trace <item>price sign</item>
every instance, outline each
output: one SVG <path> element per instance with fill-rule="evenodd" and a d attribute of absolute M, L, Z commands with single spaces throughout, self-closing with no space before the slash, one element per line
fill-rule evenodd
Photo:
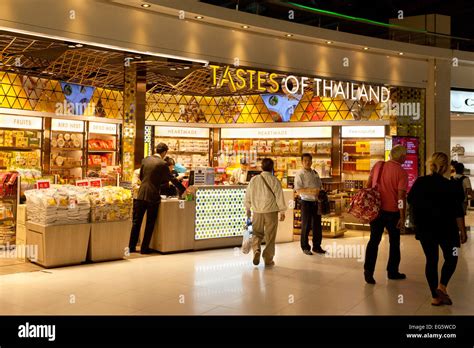
<path fill-rule="evenodd" d="M 89 181 L 87 180 L 77 180 L 75 183 L 76 186 L 85 187 L 89 187 L 90 185 L 89 186 Z"/>
<path fill-rule="evenodd" d="M 91 187 L 102 187 L 102 183 L 100 178 L 96 179 L 89 179 L 89 183 Z"/>
<path fill-rule="evenodd" d="M 50 181 L 48 180 L 37 180 L 35 186 L 38 189 L 46 189 L 50 188 Z"/>

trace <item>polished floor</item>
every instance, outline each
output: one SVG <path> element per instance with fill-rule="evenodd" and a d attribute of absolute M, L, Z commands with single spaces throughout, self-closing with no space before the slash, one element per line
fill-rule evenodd
<path fill-rule="evenodd" d="M 100 263 L 46 270 L 31 270 L 13 274 L 0 275 L 0 315 L 42 314 L 53 315 L 239 315 L 474 315 L 474 309 L 474 244 L 472 240 L 474 234 L 470 233 L 470 240 L 462 248 L 457 270 L 448 288 L 454 306 L 434 307 L 430 305 L 430 296 L 424 274 L 424 256 L 419 244 L 412 235 L 403 235 L 401 271 L 407 273 L 408 279 L 401 281 L 388 280 L 384 271 L 387 259 L 388 236 L 384 236 L 379 251 L 375 286 L 365 284 L 362 273 L 362 264 L 350 250 L 363 251 L 368 239 L 368 233 L 351 232 L 344 238 L 323 240 L 323 245 L 334 250 L 342 250 L 332 258 L 319 255 L 307 256 L 300 251 L 298 242 L 277 244 L 276 266 L 266 269 L 263 264 L 253 267 L 250 255 L 244 255 L 236 248 L 167 255 L 134 256 L 127 260 Z"/>

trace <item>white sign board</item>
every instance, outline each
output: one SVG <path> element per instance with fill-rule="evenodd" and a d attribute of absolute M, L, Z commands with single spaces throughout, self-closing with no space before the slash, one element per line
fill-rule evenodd
<path fill-rule="evenodd" d="M 450 107 L 451 112 L 470 113 L 474 113 L 474 92 L 464 91 L 460 91 L 452 90 L 450 95 L 451 97 L 451 109 Z"/>
<path fill-rule="evenodd" d="M 42 118 L 34 117 L 21 116 L 5 115 L 0 115 L 0 128 L 26 129 L 42 130 Z"/>
<path fill-rule="evenodd" d="M 245 139 L 249 138 L 256 139 L 271 139 L 275 138 L 288 139 L 315 138 L 331 138 L 331 127 L 287 127 L 283 128 L 225 128 L 221 129 L 221 139 Z"/>
<path fill-rule="evenodd" d="M 117 124 L 105 123 L 90 122 L 89 125 L 89 131 L 90 133 L 101 134 L 107 134 L 116 135 L 117 133 Z"/>
<path fill-rule="evenodd" d="M 164 137 L 172 137 L 193 138 L 209 138 L 210 131 L 209 128 L 197 128 L 179 127 L 157 126 L 155 128 L 155 136 Z"/>
<path fill-rule="evenodd" d="M 81 133 L 84 131 L 84 121 L 66 120 L 56 119 L 52 119 L 52 130 L 55 131 L 78 132 Z"/>
<path fill-rule="evenodd" d="M 342 126 L 341 134 L 342 138 L 385 138 L 385 126 Z"/>

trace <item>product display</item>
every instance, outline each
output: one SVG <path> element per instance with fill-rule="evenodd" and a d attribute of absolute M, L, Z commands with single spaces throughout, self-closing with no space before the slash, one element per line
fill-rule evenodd
<path fill-rule="evenodd" d="M 1 172 L 0 175 L 0 245 L 14 245 L 16 242 L 16 207 L 18 203 L 17 187 L 19 174 L 16 172 Z"/>
<path fill-rule="evenodd" d="M 130 216 L 132 203 L 130 191 L 120 187 L 115 187 L 109 186 L 100 188 L 80 187 L 69 185 L 54 185 L 51 189 L 31 190 L 25 192 L 27 199 L 28 220 L 34 222 L 44 225 L 78 224 L 92 222 L 129 220 Z"/>
<path fill-rule="evenodd" d="M 165 143 L 169 147 L 168 156 L 172 157 L 175 161 L 188 169 L 193 169 L 199 167 L 205 167 L 209 166 L 209 140 L 205 139 L 183 139 L 173 138 L 155 137 L 155 145 L 161 142 Z"/>
<path fill-rule="evenodd" d="M 41 138 L 41 132 L 36 131 L 20 130 L 0 130 L 0 147 L 4 147 L 29 148 L 40 148 L 41 144 L 40 140 Z"/>

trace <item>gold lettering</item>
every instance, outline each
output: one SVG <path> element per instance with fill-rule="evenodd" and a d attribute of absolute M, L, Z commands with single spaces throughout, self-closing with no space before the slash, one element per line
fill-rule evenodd
<path fill-rule="evenodd" d="M 256 71 L 254 70 L 247 70 L 248 75 L 249 79 L 249 89 L 252 89 L 253 87 L 253 76 L 255 75 Z"/>
<path fill-rule="evenodd" d="M 265 87 L 263 87 L 261 83 L 262 83 L 262 77 L 267 73 L 263 71 L 258 71 L 257 78 L 257 89 L 260 91 L 264 91 L 266 90 Z"/>
<path fill-rule="evenodd" d="M 210 65 L 211 69 L 212 69 L 213 85 L 214 87 L 217 83 L 217 69 L 221 68 L 220 67 L 215 65 Z"/>
<path fill-rule="evenodd" d="M 223 77 L 221 82 L 221 86 L 224 86 L 224 83 L 229 83 L 231 92 L 235 92 L 236 90 L 236 88 L 233 80 L 229 70 L 229 66 L 227 66 L 224 72 Z"/>
<path fill-rule="evenodd" d="M 275 79 L 276 76 L 277 78 L 277 74 L 275 73 L 271 73 L 269 76 L 269 83 L 272 87 L 269 88 L 269 92 L 271 93 L 275 93 L 278 92 L 279 88 L 279 84 L 278 83 Z"/>
<path fill-rule="evenodd" d="M 237 79 L 242 82 L 236 84 L 237 89 L 244 89 L 246 86 L 246 80 L 244 74 L 245 76 L 246 72 L 244 69 L 237 69 L 236 74 Z"/>

